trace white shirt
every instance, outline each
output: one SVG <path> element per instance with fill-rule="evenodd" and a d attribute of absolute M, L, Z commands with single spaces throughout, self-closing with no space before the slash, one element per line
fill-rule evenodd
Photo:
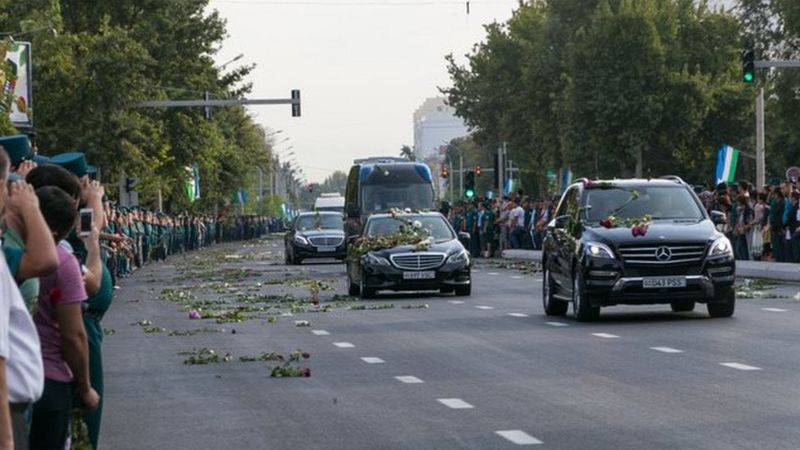
<path fill-rule="evenodd" d="M 0 255 L 0 356 L 5 359 L 9 403 L 33 403 L 41 397 L 44 386 L 44 373 L 39 338 L 34 324 L 4 258 Z"/>
<path fill-rule="evenodd" d="M 509 215 L 509 222 L 510 226 L 524 227 L 525 217 L 525 211 L 520 205 L 512 209 Z M 516 219 L 516 222 L 513 221 Z"/>

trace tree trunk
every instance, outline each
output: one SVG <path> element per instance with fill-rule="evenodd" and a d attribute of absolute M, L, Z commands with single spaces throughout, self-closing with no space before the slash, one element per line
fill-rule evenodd
<path fill-rule="evenodd" d="M 635 177 L 638 178 L 642 178 L 643 174 L 643 151 L 641 147 L 639 147 L 636 152 L 636 156 Z"/>

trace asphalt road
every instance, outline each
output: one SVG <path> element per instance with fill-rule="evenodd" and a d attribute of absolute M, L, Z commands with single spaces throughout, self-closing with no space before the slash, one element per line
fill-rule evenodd
<path fill-rule="evenodd" d="M 345 295 L 343 264 L 309 264 L 288 268 L 282 265 L 281 241 L 263 241 L 256 244 L 233 244 L 151 266 L 124 280 L 104 324 L 112 333 L 105 338 L 106 394 L 101 449 L 478 449 L 513 448 L 526 443 L 548 448 L 579 449 L 800 449 L 800 302 L 791 298 L 800 287 L 782 285 L 765 291 L 768 298 L 740 300 L 733 319 L 709 319 L 702 304 L 692 313 L 673 314 L 668 307 L 604 308 L 599 322 L 583 325 L 566 318 L 545 318 L 541 305 L 541 277 L 479 261 L 475 271 L 472 297 L 389 295 L 368 303 L 354 302 L 356 311 L 338 302 L 330 312 L 297 313 L 269 322 L 269 315 L 288 311 L 254 312 L 253 317 L 240 323 L 217 324 L 213 319 L 189 320 L 184 300 L 176 290 L 171 301 L 157 298 L 164 288 L 214 283 L 208 290 L 186 290 L 200 299 L 227 301 L 237 290 L 308 297 L 309 289 L 269 280 L 302 279 L 334 280 L 334 290 L 320 294 L 324 306 L 334 294 Z M 310 353 L 311 378 L 269 378 L 271 362 L 240 362 L 237 357 L 271 351 L 287 353 L 297 348 Z M 187 365 L 179 352 L 204 347 L 231 354 L 234 361 L 203 365 Z M 218 331 L 171 337 L 169 331 L 204 327 Z M 394 305 L 392 309 L 356 310 L 363 305 Z M 249 268 L 255 273 L 225 272 L 226 268 Z M 295 320 L 310 320 L 312 327 L 296 327 Z M 136 325 L 146 319 L 151 325 Z"/>

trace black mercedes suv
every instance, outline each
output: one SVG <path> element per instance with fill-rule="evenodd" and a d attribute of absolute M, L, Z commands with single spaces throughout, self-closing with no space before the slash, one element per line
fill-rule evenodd
<path fill-rule="evenodd" d="M 565 191 L 547 231 L 543 251 L 543 302 L 546 315 L 565 315 L 571 302 L 577 321 L 590 321 L 598 318 L 601 307 L 622 304 L 670 304 L 673 311 L 692 311 L 696 302 L 706 303 L 710 317 L 729 317 L 734 313 L 735 303 L 734 279 L 735 265 L 732 244 L 714 225 L 725 222 L 725 216 L 715 211 L 709 215 L 691 188 L 678 177 L 665 177 L 660 179 L 641 179 L 600 181 L 580 180 Z"/>

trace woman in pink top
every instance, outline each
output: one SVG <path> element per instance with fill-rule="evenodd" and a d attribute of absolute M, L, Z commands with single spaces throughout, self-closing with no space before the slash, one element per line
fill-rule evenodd
<path fill-rule="evenodd" d="M 63 448 L 67 438 L 74 389 L 84 407 L 91 410 L 97 407 L 99 397 L 91 387 L 89 377 L 87 340 L 82 318 L 81 303 L 87 299 L 83 277 L 77 259 L 65 248 L 58 246 L 59 267 L 53 274 L 40 278 L 40 291 L 37 311 L 34 319 L 40 339 L 45 375 L 45 385 L 43 397 L 34 404 L 30 436 L 30 449 L 52 449 Z M 41 209 L 57 243 L 65 238 L 77 222 L 77 202 L 62 190 L 54 186 L 45 186 L 36 190 Z M 87 245 L 97 241 L 97 230 L 87 240 Z"/>

